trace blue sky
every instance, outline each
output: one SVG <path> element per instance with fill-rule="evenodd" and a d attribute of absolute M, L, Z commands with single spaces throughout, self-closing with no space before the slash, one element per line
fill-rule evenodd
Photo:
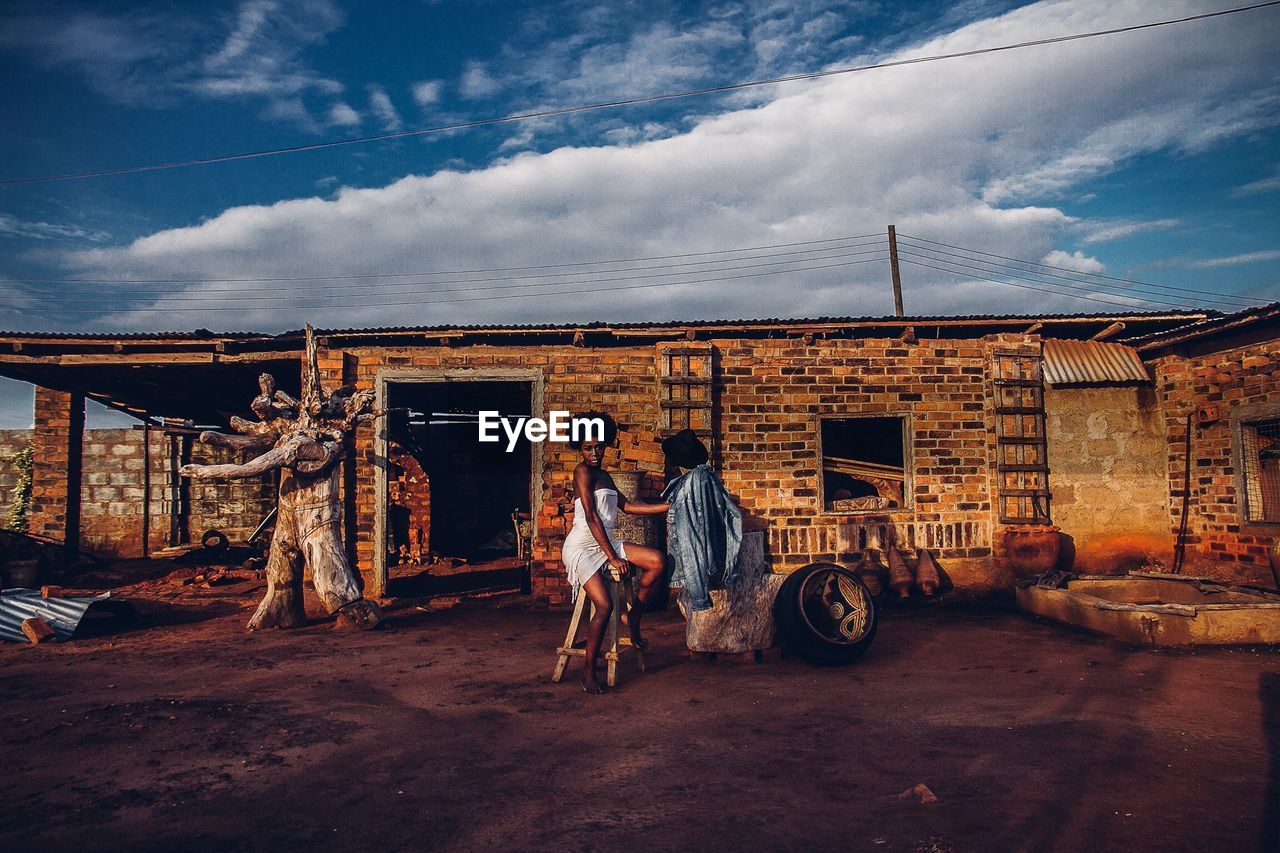
<path fill-rule="evenodd" d="M 884 314 L 892 311 L 885 263 L 778 265 L 772 275 L 627 290 L 560 286 L 483 292 L 512 298 L 460 302 L 436 292 L 477 276 L 367 281 L 227 282 L 232 279 L 489 269 L 705 252 L 879 233 L 892 221 L 906 235 L 1086 273 L 1070 288 L 1019 289 L 936 268 L 943 258 L 919 242 L 904 275 L 908 313 L 1103 311 L 1119 304 L 1161 309 L 1167 301 L 1227 308 L 1280 297 L 1279 7 L 1141 32 L 551 119 L 209 166 L 80 180 L 0 186 L 0 327 L 15 330 L 130 331 L 197 328 L 278 331 L 309 321 L 321 326 Z M 137 165 L 312 143 L 789 74 L 979 48 L 1195 14 L 1232 5 L 1204 0 L 914 3 L 725 0 L 721 2 L 417 2 L 357 4 L 335 0 L 243 0 L 228 4 L 7 3 L 0 10 L 0 180 Z M 0 426 L 29 424 L 29 387 L 0 384 Z M 1158 283 L 1178 291 L 1117 284 L 1096 275 Z M 166 286 L 107 282 L 184 279 Z M 33 279 L 98 279 L 91 285 Z"/>

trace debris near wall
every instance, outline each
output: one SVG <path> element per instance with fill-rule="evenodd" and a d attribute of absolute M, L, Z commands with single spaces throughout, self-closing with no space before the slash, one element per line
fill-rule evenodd
<path fill-rule="evenodd" d="M 64 642 L 73 638 L 88 614 L 93 618 L 128 620 L 134 615 L 130 602 L 113 597 L 111 592 L 90 596 L 58 597 L 44 597 L 39 589 L 7 589 L 0 592 L 0 639 L 16 642 L 42 643 L 51 640 Z"/>

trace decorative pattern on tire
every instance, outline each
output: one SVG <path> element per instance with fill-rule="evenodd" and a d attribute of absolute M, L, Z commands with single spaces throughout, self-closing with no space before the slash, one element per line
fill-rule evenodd
<path fill-rule="evenodd" d="M 804 660 L 817 665 L 838 665 L 850 663 L 865 653 L 873 640 L 877 625 L 877 613 L 873 597 L 860 579 L 852 572 L 836 564 L 815 563 L 791 573 L 780 589 L 773 609 L 781 642 Z"/>

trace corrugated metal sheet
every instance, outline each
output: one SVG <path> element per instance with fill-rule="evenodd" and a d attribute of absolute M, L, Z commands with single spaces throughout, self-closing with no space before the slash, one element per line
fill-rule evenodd
<path fill-rule="evenodd" d="M 1043 352 L 1046 381 L 1052 385 L 1128 384 L 1149 382 L 1150 378 L 1136 350 L 1123 344 L 1092 341 L 1046 339 L 1043 344 Z"/>
<path fill-rule="evenodd" d="M 38 590 L 14 588 L 0 591 L 0 639 L 19 642 L 29 642 L 21 629 L 23 620 L 38 616 L 44 618 L 54 631 L 58 641 L 65 641 L 71 638 L 87 610 L 92 606 L 107 601 L 111 593 L 93 597 L 43 598 Z"/>
<path fill-rule="evenodd" d="M 517 331 L 567 331 L 601 329 L 658 329 L 734 325 L 748 327 L 782 325 L 804 325 L 878 323 L 926 325 L 937 322 L 959 322 L 1032 323 L 1037 321 L 1082 322 L 1109 320 L 1191 322 L 1206 317 L 1220 317 L 1220 312 L 1209 310 L 1170 310 L 1097 313 L 1073 313 L 1036 315 L 996 314 L 888 316 L 883 315 L 804 318 L 700 319 L 649 322 L 645 321 L 614 322 L 596 321 L 583 323 L 549 324 L 494 324 L 472 325 L 398 326 L 362 328 L 317 328 L 316 335 L 331 335 L 460 331 L 464 332 Z M 275 333 L 249 332 L 213 332 L 202 329 L 193 331 L 126 333 L 42 332 L 38 331 L 0 331 L 0 338 L 7 340 L 141 341 L 244 340 L 253 339 L 274 340 L 301 337 L 301 329 Z"/>

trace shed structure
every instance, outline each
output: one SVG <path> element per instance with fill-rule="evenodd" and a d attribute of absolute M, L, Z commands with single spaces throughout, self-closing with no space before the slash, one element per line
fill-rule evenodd
<path fill-rule="evenodd" d="M 1207 394 L 1225 355 L 1176 356 L 1190 333 L 1201 347 L 1238 327 L 1211 311 L 1111 315 L 911 317 L 321 330 L 320 365 L 326 386 L 352 382 L 398 412 L 359 432 L 345 475 L 347 539 L 369 590 L 383 595 L 393 565 L 445 547 L 481 555 L 513 545 L 501 535 L 513 509 L 530 515 L 533 594 L 560 605 L 569 593 L 557 555 L 571 518 L 569 481 L 577 454 L 558 442 L 482 448 L 463 414 L 487 407 L 515 416 L 605 410 L 618 420 L 622 432 L 605 465 L 638 473 L 642 497 L 662 485 L 661 437 L 686 426 L 705 436 L 724 483 L 740 502 L 750 528 L 764 530 L 772 566 L 784 571 L 818 560 L 850 561 L 861 548 L 895 541 L 906 549 L 929 548 L 963 591 L 1006 589 L 1012 581 L 1000 541 L 1008 527 L 1052 521 L 1065 529 L 1077 558 L 1120 567 L 1174 552 L 1178 425 L 1190 398 Z M 284 389 L 297 384 L 303 335 L 199 332 L 138 335 L 0 334 L 0 374 L 37 385 L 32 531 L 77 543 L 93 537 L 85 527 L 83 469 L 83 400 L 91 397 L 176 435 L 225 424 L 232 414 L 244 414 L 259 372 L 273 372 Z M 1189 547 L 1198 556 L 1260 557 L 1262 533 L 1243 538 L 1223 519 L 1195 516 Z M 1238 399 L 1266 405 L 1276 392 L 1268 382 L 1241 377 L 1253 396 L 1223 390 L 1223 407 Z M 1238 484 L 1212 481 L 1205 492 L 1220 503 Z M 167 520 L 147 517 L 152 542 L 163 537 Z M 142 528 L 142 500 L 128 520 Z M 1269 437 L 1265 429 L 1250 427 L 1254 443 Z M 1271 352 L 1271 338 L 1246 346 Z"/>

